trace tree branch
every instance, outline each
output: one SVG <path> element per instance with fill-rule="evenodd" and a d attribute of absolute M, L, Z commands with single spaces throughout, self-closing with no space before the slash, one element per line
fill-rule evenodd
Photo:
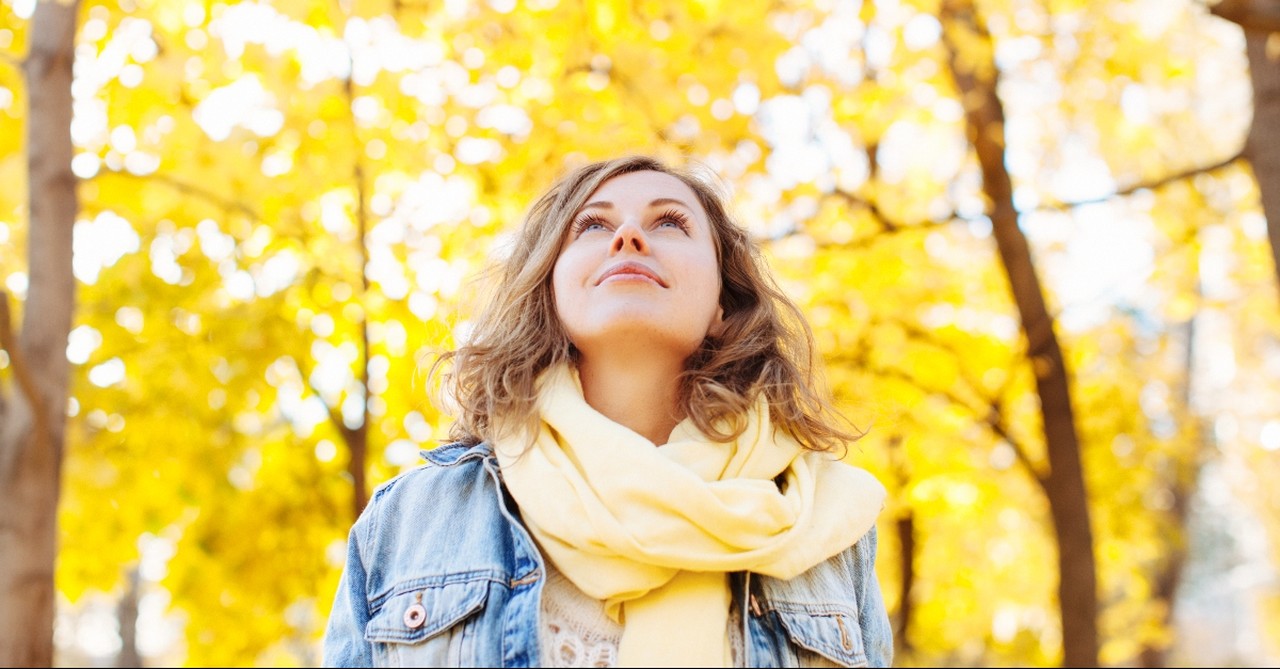
<path fill-rule="evenodd" d="M 958 221 L 966 220 L 957 212 L 952 212 L 943 218 L 926 220 L 910 223 L 903 223 L 885 215 L 876 203 L 864 199 L 847 191 L 837 189 L 828 196 L 839 198 L 854 207 L 869 212 L 879 225 L 881 230 L 846 241 L 816 240 L 816 244 L 819 249 L 843 249 L 850 250 L 866 248 L 887 237 L 901 233 L 929 230 L 948 226 Z M 804 228 L 798 227 L 786 233 L 775 237 L 756 239 L 757 243 L 766 244 L 774 243 L 801 233 Z"/>
<path fill-rule="evenodd" d="M 953 211 L 941 218 L 931 219 L 909 223 L 898 221 L 885 214 L 877 202 L 863 198 L 851 192 L 841 189 L 835 189 L 831 195 L 841 199 L 851 206 L 867 211 L 876 221 L 880 226 L 883 233 L 891 234 L 903 231 L 925 229 L 947 225 L 963 218 L 958 212 Z"/>
<path fill-rule="evenodd" d="M 877 376 L 902 381 L 926 393 L 939 395 L 972 413 L 977 420 L 988 427 L 995 435 L 1010 445 L 1018 461 L 1025 467 L 1027 471 L 1042 487 L 1046 485 L 1047 477 L 1031 459 L 1025 447 L 1006 428 L 999 402 L 991 400 L 987 407 L 976 407 L 950 390 L 929 387 L 902 370 L 883 367 L 867 367 L 868 371 Z"/>
<path fill-rule="evenodd" d="M 993 398 L 959 365 L 958 375 L 979 399 L 981 406 L 975 405 L 952 391 L 927 387 L 912 376 L 901 370 L 870 366 L 864 358 L 854 363 L 879 376 L 903 381 L 924 392 L 943 396 L 954 404 L 966 409 L 995 434 L 1009 444 L 1018 460 L 1042 487 L 1047 483 L 1047 476 L 1039 465 L 1034 462 L 1021 441 L 1012 435 L 1006 423 L 1001 400 L 1004 393 L 1004 388 Z M 871 325 L 892 325 L 902 328 L 908 339 L 929 345 L 947 352 L 957 360 L 963 359 L 958 351 L 918 326 L 900 321 L 873 321 Z"/>
<path fill-rule="evenodd" d="M 22 58 L 15 57 L 14 55 L 6 53 L 0 53 L 0 62 L 9 65 L 15 69 L 21 71 L 24 69 L 26 61 Z"/>
<path fill-rule="evenodd" d="M 354 490 L 353 501 L 353 518 L 358 517 L 363 511 L 368 499 L 366 469 L 369 427 L 371 422 L 369 370 L 370 352 L 370 328 L 368 310 L 368 298 L 370 291 L 368 233 L 368 183 L 361 157 L 364 148 L 354 108 L 356 96 L 353 75 L 355 68 L 353 49 L 347 44 L 347 55 L 349 67 L 347 76 L 343 81 L 343 91 L 351 125 L 351 139 L 353 147 L 352 176 L 356 189 L 356 207 L 357 239 L 360 257 L 360 293 L 357 300 L 361 307 L 357 324 L 360 338 L 361 365 L 358 377 L 361 394 L 361 421 L 359 427 L 345 431 L 350 458 L 347 469 L 351 476 Z"/>
<path fill-rule="evenodd" d="M 5 352 L 7 359 L 7 366 L 14 367 L 16 376 L 16 365 L 13 361 L 13 355 L 7 352 L 13 339 L 7 292 L 0 290 L 0 352 Z M 2 424 L 8 408 L 9 394 L 7 385 L 0 377 L 0 424 Z M 4 467 L 0 467 L 1 473 Z"/>
<path fill-rule="evenodd" d="M 136 175 L 126 171 L 118 170 L 104 170 L 100 175 L 111 175 L 146 181 L 154 181 L 168 186 L 185 195 L 190 195 L 226 210 L 237 211 L 256 222 L 261 222 L 262 218 L 251 207 L 244 203 L 218 194 L 201 186 L 189 183 L 176 178 L 159 173 L 143 176 Z"/>
<path fill-rule="evenodd" d="M 38 406 L 39 396 L 36 387 L 17 344 L 12 324 L 12 320 L 8 293 L 0 289 L 0 349 L 7 352 L 11 366 L 20 388 L 24 394 L 33 406 Z"/>
<path fill-rule="evenodd" d="M 978 381 L 968 374 L 962 365 L 958 365 L 958 374 L 988 408 L 987 415 L 982 418 L 992 431 L 1006 441 L 1012 448 L 1017 458 L 1026 469 L 1029 474 L 1044 486 L 1048 477 L 1032 460 L 1020 440 L 1014 438 L 1006 425 L 1001 399 L 1013 377 L 1011 373 L 1003 388 L 993 396 L 987 393 Z M 948 352 L 958 361 L 963 359 L 957 350 L 933 337 L 928 331 L 908 323 L 898 323 L 907 332 L 908 338 L 934 346 Z M 981 411 L 976 407 L 969 407 L 976 415 Z"/>
<path fill-rule="evenodd" d="M 1223 160 L 1207 165 L 1191 168 L 1184 171 L 1171 174 L 1149 182 L 1135 183 L 1104 196 L 1073 201 L 1045 203 L 1035 208 L 1035 211 L 1063 211 L 1086 205 L 1103 203 L 1119 197 L 1131 195 L 1142 190 L 1156 190 L 1173 183 L 1194 177 L 1201 174 L 1210 173 L 1231 165 L 1243 158 L 1243 150 Z"/>
<path fill-rule="evenodd" d="M 317 388 L 311 380 L 310 375 L 305 372 L 296 358 L 289 356 L 299 376 L 324 408 L 331 422 L 344 441 L 349 443 L 354 431 L 346 426 L 339 411 L 325 400 L 323 393 Z"/>
<path fill-rule="evenodd" d="M 835 249 L 842 249 L 851 250 L 868 248 L 877 242 L 901 233 L 924 231 L 948 226 L 959 219 L 954 217 L 943 220 L 932 220 L 919 223 L 900 225 L 893 224 L 882 227 L 881 231 L 846 241 L 821 240 L 817 242 L 817 247 L 824 250 Z"/>
<path fill-rule="evenodd" d="M 1208 7 L 1210 14 L 1239 25 L 1242 29 L 1263 32 L 1269 32 L 1280 31 L 1280 3 L 1254 0 L 1223 0 L 1218 3 Z"/>
<path fill-rule="evenodd" d="M 837 189 L 831 195 L 840 198 L 852 206 L 870 213 L 880 227 L 879 231 L 844 242 L 821 240 L 816 242 L 819 249 L 857 249 L 866 248 L 888 236 L 906 232 L 930 230 L 943 227 L 966 219 L 957 212 L 952 212 L 945 217 L 909 223 L 897 221 L 886 215 L 876 203 L 844 190 Z M 1241 151 L 1229 157 L 1211 164 L 1195 167 L 1168 175 L 1152 181 L 1134 183 L 1103 196 L 1072 201 L 1043 203 L 1032 210 L 1037 212 L 1065 211 L 1091 204 L 1099 204 L 1146 190 L 1157 190 L 1171 184 L 1231 166 L 1243 158 L 1245 154 Z M 770 244 L 799 233 L 804 229 L 798 228 L 783 235 L 757 240 L 760 244 Z"/>
<path fill-rule="evenodd" d="M 44 448 L 48 441 L 50 433 L 44 403 L 35 380 L 32 376 L 18 345 L 12 325 L 8 293 L 0 289 L 0 350 L 6 351 L 18 386 L 30 407 L 35 433 L 35 444 L 37 448 Z M 9 468 L 17 454 L 16 452 L 0 453 L 0 481 L 7 480 Z"/>

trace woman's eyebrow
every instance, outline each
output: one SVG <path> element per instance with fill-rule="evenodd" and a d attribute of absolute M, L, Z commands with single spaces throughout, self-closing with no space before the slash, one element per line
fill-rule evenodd
<path fill-rule="evenodd" d="M 690 205 L 679 199 L 663 197 L 652 200 L 647 207 L 653 208 L 657 206 L 674 204 L 682 206 L 692 211 L 693 209 Z M 594 208 L 612 209 L 614 205 L 612 202 L 600 200 L 591 202 L 583 206 L 583 210 Z"/>

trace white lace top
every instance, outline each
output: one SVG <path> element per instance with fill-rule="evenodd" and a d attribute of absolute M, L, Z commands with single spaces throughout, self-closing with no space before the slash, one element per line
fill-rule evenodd
<path fill-rule="evenodd" d="M 542 594 L 541 605 L 542 627 L 540 631 L 541 665 L 545 667 L 563 668 L 586 667 L 616 667 L 622 626 L 610 619 L 605 613 L 604 603 L 588 596 L 551 565 L 549 559 L 546 563 L 547 577 Z M 743 643 L 740 612 L 731 608 L 727 632 L 729 636 L 734 666 L 742 666 L 741 656 Z"/>

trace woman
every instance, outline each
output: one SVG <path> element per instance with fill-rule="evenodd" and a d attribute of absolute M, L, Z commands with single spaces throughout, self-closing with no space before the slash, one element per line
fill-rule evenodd
<path fill-rule="evenodd" d="M 891 633 L 874 572 L 875 520 L 885 494 L 876 479 L 832 456 L 852 440 L 814 379 L 812 337 L 797 308 L 773 285 L 745 231 L 733 224 L 716 189 L 697 178 L 643 156 L 590 164 L 563 178 L 531 208 L 510 256 L 499 269 L 498 289 L 467 343 L 451 354 L 446 386 L 458 409 L 452 444 L 424 453 L 430 463 L 382 485 L 350 533 L 348 559 L 326 633 L 326 665 L 434 666 L 884 666 L 891 660 Z"/>

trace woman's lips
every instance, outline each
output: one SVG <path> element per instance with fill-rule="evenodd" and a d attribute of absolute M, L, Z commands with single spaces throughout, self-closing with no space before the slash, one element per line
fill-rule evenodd
<path fill-rule="evenodd" d="M 596 285 L 600 285 L 608 281 L 633 280 L 650 281 L 664 288 L 668 286 L 654 271 L 642 264 L 636 262 L 628 261 L 611 267 L 601 276 Z"/>

